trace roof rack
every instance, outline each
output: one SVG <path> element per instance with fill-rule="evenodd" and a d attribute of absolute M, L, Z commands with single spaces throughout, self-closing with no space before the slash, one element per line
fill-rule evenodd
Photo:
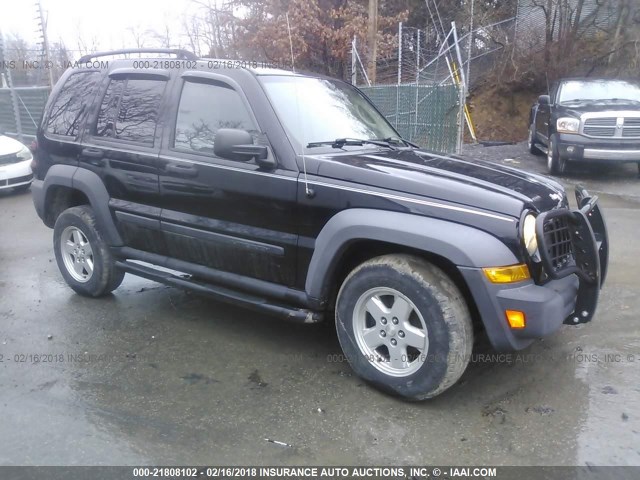
<path fill-rule="evenodd" d="M 85 63 L 94 58 L 106 56 L 127 54 L 142 53 L 163 53 L 176 55 L 179 59 L 190 60 L 197 60 L 198 56 L 191 52 L 186 50 L 180 49 L 152 48 L 135 48 L 131 49 L 124 49 L 100 52 L 95 53 L 82 56 L 78 61 L 78 63 Z"/>

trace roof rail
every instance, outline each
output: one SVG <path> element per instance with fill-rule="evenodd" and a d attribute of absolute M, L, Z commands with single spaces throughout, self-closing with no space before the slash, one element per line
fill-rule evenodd
<path fill-rule="evenodd" d="M 141 53 L 158 53 L 173 54 L 177 56 L 178 58 L 186 60 L 197 60 L 198 56 L 191 52 L 186 50 L 180 49 L 154 48 L 134 48 L 132 49 L 124 49 L 100 52 L 95 53 L 82 56 L 78 61 L 78 63 L 85 63 L 92 59 L 99 57 L 115 55 Z"/>

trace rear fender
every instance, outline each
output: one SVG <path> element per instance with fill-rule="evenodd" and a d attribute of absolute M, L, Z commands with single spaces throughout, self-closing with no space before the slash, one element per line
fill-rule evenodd
<path fill-rule="evenodd" d="M 109 208 L 109 195 L 101 179 L 96 173 L 83 168 L 67 165 L 54 165 L 48 171 L 41 188 L 39 186 L 34 193 L 34 204 L 39 215 L 45 219 L 47 195 L 51 187 L 60 186 L 71 188 L 81 191 L 88 199 L 96 217 L 101 232 L 106 242 L 111 246 L 120 246 L 124 244 L 115 224 Z"/>

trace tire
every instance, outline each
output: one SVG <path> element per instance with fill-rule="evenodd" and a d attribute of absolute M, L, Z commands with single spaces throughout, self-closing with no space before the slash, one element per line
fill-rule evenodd
<path fill-rule="evenodd" d="M 442 270 L 420 258 L 408 255 L 386 255 L 366 261 L 351 272 L 341 286 L 336 303 L 336 325 L 338 338 L 344 354 L 356 374 L 381 390 L 413 400 L 421 400 L 437 396 L 453 385 L 461 377 L 469 362 L 473 344 L 473 330 L 471 316 L 465 300 L 453 282 Z"/>
<path fill-rule="evenodd" d="M 535 125 L 531 124 L 529 128 L 527 143 L 527 148 L 530 153 L 536 155 L 540 155 L 542 152 L 535 146 L 535 142 L 537 139 L 537 137 L 535 133 Z"/>
<path fill-rule="evenodd" d="M 564 174 L 566 170 L 567 161 L 560 156 L 558 149 L 557 142 L 557 138 L 556 134 L 552 134 L 549 139 L 547 157 L 547 169 L 550 174 L 557 175 Z"/>
<path fill-rule="evenodd" d="M 54 228 L 54 250 L 57 264 L 66 282 L 74 291 L 83 296 L 96 297 L 103 296 L 113 291 L 123 282 L 124 272 L 115 268 L 115 261 L 108 247 L 97 228 L 96 218 L 90 206 L 85 205 L 67 209 L 57 218 Z"/>

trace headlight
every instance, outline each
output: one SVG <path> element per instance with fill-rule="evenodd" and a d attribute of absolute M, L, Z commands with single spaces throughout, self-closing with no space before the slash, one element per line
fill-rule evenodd
<path fill-rule="evenodd" d="M 580 124 L 580 120 L 575 118 L 567 117 L 557 119 L 556 128 L 559 133 L 577 133 L 579 129 Z"/>
<path fill-rule="evenodd" d="M 536 216 L 530 213 L 525 216 L 523 223 L 523 227 L 522 232 L 524 245 L 529 255 L 533 257 L 538 250 L 538 246 L 536 232 Z"/>
<path fill-rule="evenodd" d="M 23 160 L 32 160 L 32 154 L 30 150 L 25 146 L 15 155 L 20 159 Z"/>

